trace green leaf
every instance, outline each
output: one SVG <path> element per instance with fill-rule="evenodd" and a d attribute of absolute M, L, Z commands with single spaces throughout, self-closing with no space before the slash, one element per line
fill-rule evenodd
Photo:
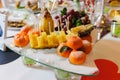
<path fill-rule="evenodd" d="M 74 16 L 72 19 L 72 24 L 75 24 L 76 22 L 76 18 Z"/>
<path fill-rule="evenodd" d="M 82 11 L 79 13 L 83 16 L 85 16 L 87 14 L 83 11 Z"/>
<path fill-rule="evenodd" d="M 77 19 L 76 24 L 76 26 L 78 26 L 82 25 L 82 21 L 79 19 Z"/>
<path fill-rule="evenodd" d="M 66 51 L 71 49 L 67 46 L 63 46 L 60 50 L 61 54 L 62 53 Z"/>
<path fill-rule="evenodd" d="M 64 14 L 65 16 L 67 12 L 67 8 L 63 8 L 63 10 L 61 11 L 62 17 Z"/>

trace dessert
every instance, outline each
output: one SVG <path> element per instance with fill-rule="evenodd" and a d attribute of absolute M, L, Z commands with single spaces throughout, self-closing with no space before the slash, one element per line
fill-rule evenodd
<path fill-rule="evenodd" d="M 25 20 L 12 20 L 10 21 L 10 19 L 8 22 L 8 26 L 11 27 L 20 28 L 26 25 L 27 24 L 23 21 Z"/>

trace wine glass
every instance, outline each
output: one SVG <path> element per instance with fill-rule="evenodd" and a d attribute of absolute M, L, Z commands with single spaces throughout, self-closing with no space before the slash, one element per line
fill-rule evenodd
<path fill-rule="evenodd" d="M 94 25 L 96 30 L 97 30 L 97 41 L 100 40 L 102 30 L 104 26 L 103 27 L 104 21 L 101 19 L 103 19 L 103 15 L 104 5 L 104 0 L 84 0 L 85 12 L 88 14 L 92 24 Z"/>

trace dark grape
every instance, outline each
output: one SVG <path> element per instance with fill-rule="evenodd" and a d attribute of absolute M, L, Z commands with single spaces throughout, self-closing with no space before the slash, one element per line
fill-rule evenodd
<path fill-rule="evenodd" d="M 73 15 L 75 11 L 74 10 L 73 8 L 72 10 L 70 10 L 67 14 L 67 16 L 72 15 Z"/>
<path fill-rule="evenodd" d="M 73 16 L 74 15 L 69 15 L 68 18 L 70 20 L 72 20 Z"/>
<path fill-rule="evenodd" d="M 62 4 L 63 2 L 63 0 L 58 0 L 58 4 Z"/>
<path fill-rule="evenodd" d="M 63 17 L 62 15 L 62 20 L 68 19 L 67 18 L 67 16 L 65 14 Z"/>
<path fill-rule="evenodd" d="M 60 16 L 55 16 L 55 19 L 58 19 L 59 17 Z"/>
<path fill-rule="evenodd" d="M 58 31 L 58 26 L 56 26 L 55 29 L 55 31 Z"/>
<path fill-rule="evenodd" d="M 89 20 L 87 20 L 87 24 L 90 24 L 92 22 Z"/>
<path fill-rule="evenodd" d="M 79 12 L 77 11 L 73 14 L 77 17 L 79 16 Z"/>
<path fill-rule="evenodd" d="M 70 29 L 77 26 L 80 26 L 80 25 L 86 25 L 86 24 L 90 24 L 91 22 L 88 15 L 84 11 L 81 11 L 79 12 L 79 11 L 74 11 L 74 9 L 72 9 L 65 14 L 64 15 L 60 14 L 59 16 L 56 16 L 56 19 L 58 19 L 59 24 L 60 24 L 60 19 L 61 19 L 62 27 L 66 31 L 67 30 L 67 27 L 66 27 L 67 25 L 66 25 L 66 20 L 69 20 L 69 27 Z M 83 35 L 83 33 L 81 33 Z M 60 26 L 60 25 L 59 25 Z M 60 28 L 61 28 L 61 27 Z"/>
<path fill-rule="evenodd" d="M 87 15 L 84 16 L 86 17 L 84 18 L 89 19 L 89 16 Z"/>

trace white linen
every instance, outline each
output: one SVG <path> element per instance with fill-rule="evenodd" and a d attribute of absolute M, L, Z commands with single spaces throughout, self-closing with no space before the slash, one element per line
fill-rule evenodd
<path fill-rule="evenodd" d="M 54 72 L 48 69 L 40 69 L 25 67 L 27 66 L 23 65 L 21 57 L 16 60 L 10 63 L 2 65 L 0 65 L 0 80 L 56 80 L 55 75 L 54 77 Z"/>

